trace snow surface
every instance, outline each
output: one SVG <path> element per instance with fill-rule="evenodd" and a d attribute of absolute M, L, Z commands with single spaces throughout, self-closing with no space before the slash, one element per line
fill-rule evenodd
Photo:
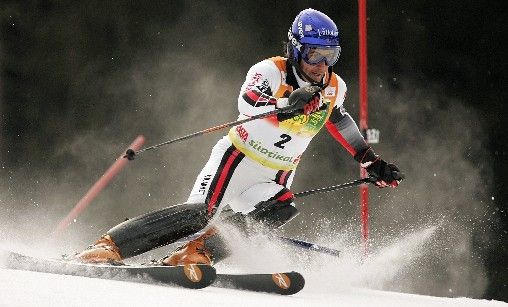
<path fill-rule="evenodd" d="M 491 307 L 508 305 L 502 302 L 461 298 L 443 298 L 372 290 L 348 287 L 340 288 L 335 291 L 320 291 L 313 287 L 306 289 L 292 296 L 284 296 L 210 287 L 198 290 L 183 289 L 161 285 L 141 284 L 137 283 L 41 273 L 0 269 L 0 306 L 197 306 L 201 307 L 208 306 L 290 306 L 294 307 L 303 306 L 363 306 L 367 307 L 400 306 L 409 307 L 424 306 Z"/>
<path fill-rule="evenodd" d="M 419 306 L 446 306 L 477 307 L 508 306 L 508 303 L 459 297 L 449 298 L 381 291 L 381 289 L 393 289 L 392 285 L 398 285 L 402 282 L 413 282 L 407 279 L 401 280 L 400 273 L 406 271 L 411 272 L 429 249 L 439 227 L 435 225 L 411 232 L 399 239 L 372 252 L 367 259 L 358 260 L 358 248 L 353 247 L 349 250 L 346 244 L 340 247 L 341 257 L 319 256 L 315 253 L 306 256 L 301 250 L 290 252 L 287 246 L 282 248 L 274 242 L 268 242 L 264 239 L 260 240 L 258 245 L 237 248 L 235 254 L 216 266 L 218 272 L 234 273 L 247 272 L 270 272 L 295 270 L 301 272 L 306 280 L 305 288 L 300 292 L 291 296 L 286 296 L 212 287 L 196 290 L 178 288 L 160 284 L 145 284 L 127 281 L 111 280 L 2 269 L 3 260 L 0 256 L 0 306 L 181 306 L 197 306 L 201 307 L 224 306 L 293 306 L 373 306 L 377 307 L 390 306 L 410 307 Z M 54 256 L 56 252 L 8 242 L 1 242 L 0 249 L 17 251 L 31 256 L 48 257 Z M 448 289 L 448 294 L 453 297 L 456 289 Z M 432 276 L 424 276 L 429 283 L 433 283 Z M 228 238 L 234 240 L 234 234 L 230 232 Z M 416 276 L 414 281 L 422 280 L 422 276 Z M 256 244 L 255 238 L 251 238 L 250 244 Z M 137 258 L 135 262 L 147 260 Z"/>

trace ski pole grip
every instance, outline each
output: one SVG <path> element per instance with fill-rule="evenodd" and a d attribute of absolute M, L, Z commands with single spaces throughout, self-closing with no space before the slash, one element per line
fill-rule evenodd
<path fill-rule="evenodd" d="M 405 179 L 405 174 L 401 172 L 395 171 L 393 171 L 392 173 L 392 177 L 393 176 L 395 180 L 400 180 Z"/>
<path fill-rule="evenodd" d="M 136 153 L 133 149 L 129 148 L 126 152 L 126 153 L 123 157 L 123 158 L 127 158 L 129 160 L 134 160 L 135 158 Z"/>

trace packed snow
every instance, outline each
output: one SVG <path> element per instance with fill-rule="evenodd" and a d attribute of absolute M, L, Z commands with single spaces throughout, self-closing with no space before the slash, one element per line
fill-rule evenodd
<path fill-rule="evenodd" d="M 306 277 L 306 287 L 300 292 L 291 296 L 284 296 L 231 289 L 224 289 L 211 286 L 204 289 L 196 290 L 173 287 L 162 284 L 152 284 L 61 275 L 5 269 L 0 269 L 0 306 L 92 306 L 96 305 L 119 306 L 243 306 L 290 306 L 294 307 L 303 306 L 402 306 L 406 307 L 423 306 L 444 306 L 479 307 L 508 306 L 505 302 L 483 300 L 460 297 L 436 297 L 378 290 L 387 284 L 399 282 L 398 273 L 414 264 L 436 232 L 436 225 L 409 234 L 396 242 L 374 252 L 366 259 L 359 261 L 353 252 L 344 249 L 342 257 L 318 256 L 305 257 L 298 253 L 300 259 L 290 259 L 270 242 L 262 241 L 253 254 L 251 249 L 240 249 L 240 253 L 217 265 L 217 271 L 222 272 L 248 271 L 255 272 L 264 272 L 294 270 L 300 271 Z M 1 244 L 2 249 L 15 249 L 26 254 L 31 248 Z M 0 257 L 0 268 L 3 261 Z"/>
<path fill-rule="evenodd" d="M 371 306 L 375 307 L 394 306 L 414 307 L 433 306 L 481 307 L 508 306 L 504 302 L 469 299 L 465 298 L 442 298 L 434 297 L 338 286 L 331 292 L 329 284 L 321 290 L 317 286 L 311 286 L 292 296 L 284 296 L 210 287 L 198 290 L 183 289 L 161 285 L 142 284 L 138 283 L 41 273 L 0 269 L 0 282 L 1 286 L 0 301 L 0 306 L 96 306 L 100 305 L 111 306 L 224 306 L 290 306 L 294 307 L 323 306 Z"/>

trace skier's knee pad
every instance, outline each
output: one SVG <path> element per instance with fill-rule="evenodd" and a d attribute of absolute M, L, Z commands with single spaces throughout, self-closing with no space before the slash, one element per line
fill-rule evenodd
<path fill-rule="evenodd" d="M 230 225 L 236 226 L 238 228 L 247 231 L 252 221 L 258 222 L 273 229 L 280 227 L 298 215 L 299 213 L 291 201 L 283 202 L 273 200 L 260 202 L 256 205 L 254 210 L 247 214 L 236 213 L 231 210 L 224 210 L 221 215 L 222 221 Z"/>
<path fill-rule="evenodd" d="M 208 224 L 209 220 L 206 204 L 198 203 L 196 204 L 181 204 L 151 212 L 128 220 L 114 227 L 107 232 L 111 237 L 120 250 L 121 258 L 127 258 L 138 255 L 158 247 L 172 243 L 182 238 L 193 234 L 201 230 Z"/>
<path fill-rule="evenodd" d="M 270 228 L 276 228 L 280 227 L 298 215 L 299 213 L 292 201 L 281 202 L 276 200 L 271 200 L 269 201 L 264 201 L 259 203 L 255 206 L 255 210 L 251 211 L 247 216 L 254 220 L 262 223 Z"/>

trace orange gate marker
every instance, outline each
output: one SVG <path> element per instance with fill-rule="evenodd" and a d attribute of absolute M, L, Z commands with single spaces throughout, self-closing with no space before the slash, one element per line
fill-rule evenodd
<path fill-rule="evenodd" d="M 56 228 L 53 234 L 53 238 L 55 238 L 68 228 L 69 226 L 84 210 L 121 170 L 129 161 L 125 158 L 123 158 L 124 154 L 124 152 L 110 167 L 97 181 L 74 207 L 64 219 L 63 218 Z M 128 148 L 131 148 L 138 151 L 145 142 L 145 136 L 139 135 Z"/>

